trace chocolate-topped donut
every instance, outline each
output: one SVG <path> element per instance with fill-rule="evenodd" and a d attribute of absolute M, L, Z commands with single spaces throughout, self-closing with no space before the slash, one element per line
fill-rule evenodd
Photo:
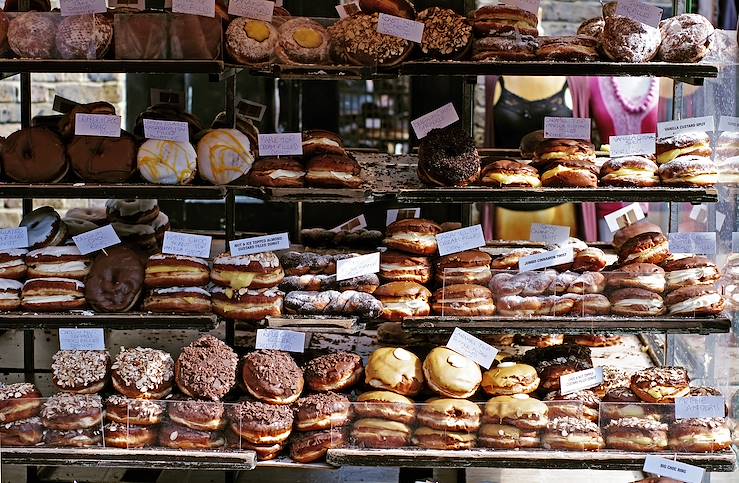
<path fill-rule="evenodd" d="M 103 411 L 101 398 L 96 395 L 81 395 L 66 393 L 59 393 L 47 399 L 44 403 L 40 413 L 44 426 L 49 429 L 66 431 L 99 427 L 102 421 Z"/>
<path fill-rule="evenodd" d="M 244 440 L 249 443 L 263 445 L 281 443 L 287 440 L 292 430 L 294 417 L 292 409 L 288 406 L 282 406 L 272 405 L 257 401 L 245 401 L 240 403 L 230 406 L 227 412 L 230 423 L 229 428 Z"/>
<path fill-rule="evenodd" d="M 132 349 L 122 349 L 116 358 L 111 368 L 111 373 L 114 389 L 125 396 L 140 399 L 164 399 L 171 392 L 174 379 L 174 362 L 170 354 L 160 350 L 149 348 L 136 347 Z"/>
<path fill-rule="evenodd" d="M 121 183 L 127 181 L 136 169 L 136 159 L 137 151 L 134 137 L 122 131 L 120 138 L 93 136 L 75 136 L 67 146 L 67 151 L 74 173 L 86 182 L 112 183 Z"/>
<path fill-rule="evenodd" d="M 326 391 L 344 391 L 349 389 L 362 379 L 363 371 L 363 366 L 361 357 L 357 354 L 346 352 L 338 352 L 321 356 L 308 362 L 305 368 L 305 382 L 310 390 L 321 392 Z"/>
<path fill-rule="evenodd" d="M 78 350 L 64 350 L 56 353 L 52 359 L 52 383 L 62 391 L 80 394 L 93 394 L 101 392 L 106 385 L 110 361 L 110 355 L 104 351 Z"/>
<path fill-rule="evenodd" d="M 303 372 L 288 353 L 274 350 L 257 350 L 245 356 L 243 361 L 242 376 L 244 384 L 249 394 L 258 399 L 273 404 L 290 404 L 297 400 L 303 390 L 304 382 Z"/>
<path fill-rule="evenodd" d="M 19 226 L 27 228 L 28 234 L 29 249 L 37 249 L 42 247 L 59 245 L 63 242 L 67 235 L 66 228 L 59 215 L 54 209 L 48 206 L 44 206 L 36 209 L 29 213 L 23 216 Z"/>
<path fill-rule="evenodd" d="M 433 129 L 420 141 L 418 159 L 418 177 L 426 184 L 440 186 L 466 186 L 477 180 L 481 167 L 480 158 L 473 139 L 460 127 L 451 126 L 441 129 Z"/>
<path fill-rule="evenodd" d="M 141 448 L 151 446 L 157 442 L 158 436 L 158 428 L 149 426 L 137 426 L 113 422 L 104 426 L 104 439 L 106 447 L 127 448 Z"/>
<path fill-rule="evenodd" d="M 221 430 L 226 426 L 225 411 L 223 403 L 216 401 L 202 401 L 191 399 L 177 400 L 168 404 L 168 410 L 169 416 L 172 422 L 198 431 L 216 431 Z"/>
<path fill-rule="evenodd" d="M 67 430 L 56 430 L 48 429 L 43 432 L 44 443 L 50 446 L 73 447 L 90 447 L 99 445 L 103 442 L 101 427 L 98 426 L 90 428 Z"/>
<path fill-rule="evenodd" d="M 130 249 L 120 246 L 107 248 L 107 253 L 100 253 L 93 262 L 86 280 L 85 297 L 91 307 L 98 312 L 125 312 L 131 310 L 138 300 L 143 286 L 144 274 L 144 267 L 138 255 Z"/>
<path fill-rule="evenodd" d="M 6 423 L 0 425 L 0 445 L 7 447 L 9 446 L 13 447 L 34 446 L 42 442 L 43 438 L 43 426 L 39 417 L 33 417 Z"/>
<path fill-rule="evenodd" d="M 236 370 L 238 362 L 238 358 L 235 352 L 223 342 L 213 336 L 207 335 L 198 339 L 183 349 L 176 362 L 175 369 L 175 376 L 177 385 L 182 392 L 191 397 L 214 401 L 221 399 L 229 392 L 236 382 Z"/>
<path fill-rule="evenodd" d="M 105 402 L 105 417 L 107 421 L 138 426 L 150 426 L 160 424 L 166 412 L 166 404 L 162 401 L 156 401 L 141 399 L 132 399 L 116 394 L 107 398 Z"/>
<path fill-rule="evenodd" d="M 332 392 L 312 394 L 304 398 L 299 399 L 295 405 L 295 411 L 296 429 L 299 431 L 314 431 L 342 427 L 348 425 L 351 419 L 351 404 L 349 400 L 346 396 Z"/>
<path fill-rule="evenodd" d="M 160 446 L 177 449 L 190 450 L 221 448 L 226 443 L 222 432 L 204 431 L 195 430 L 187 427 L 176 424 L 171 421 L 165 421 L 160 428 L 158 441 Z"/>
<path fill-rule="evenodd" d="M 299 434 L 292 439 L 290 447 L 290 455 L 291 459 L 300 463 L 309 463 L 323 459 L 327 453 L 328 449 L 340 447 L 344 446 L 347 441 L 347 431 L 340 429 L 333 429 L 321 431 L 315 431 Z"/>
<path fill-rule="evenodd" d="M 14 384 L 4 385 L 0 387 L 0 424 L 10 423 L 16 421 L 23 420 L 37 415 L 41 404 L 41 394 L 33 384 L 25 383 L 18 383 Z"/>
<path fill-rule="evenodd" d="M 40 127 L 30 127 L 15 132 L 7 137 L 2 146 L 2 154 L 3 170 L 7 177 L 14 181 L 24 183 L 52 183 L 60 181 L 66 174 L 68 170 L 68 164 L 64 147 L 61 139 L 53 131 Z"/>

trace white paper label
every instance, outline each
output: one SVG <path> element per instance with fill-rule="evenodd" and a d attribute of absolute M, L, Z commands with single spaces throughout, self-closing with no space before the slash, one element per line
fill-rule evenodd
<path fill-rule="evenodd" d="M 688 483 L 701 483 L 704 476 L 705 470 L 699 467 L 653 455 L 647 455 L 643 467 L 643 472 L 655 474 Z"/>
<path fill-rule="evenodd" d="M 716 211 L 716 228 L 719 232 L 721 230 L 726 219 L 726 215 L 718 211 Z"/>
<path fill-rule="evenodd" d="M 519 271 L 532 271 L 547 267 L 570 263 L 574 260 L 574 252 L 572 247 L 568 247 L 528 256 L 519 259 Z"/>
<path fill-rule="evenodd" d="M 635 135 L 612 136 L 609 139 L 611 157 L 615 158 L 627 156 L 648 155 L 652 155 L 656 153 L 656 134 L 633 134 Z"/>
<path fill-rule="evenodd" d="M 591 140 L 591 122 L 590 118 L 576 118 L 554 117 L 545 117 L 544 130 L 544 138 Z"/>
<path fill-rule="evenodd" d="M 719 131 L 724 131 L 739 132 L 739 117 L 725 116 L 720 116 Z"/>
<path fill-rule="evenodd" d="M 163 104 L 167 104 L 175 106 L 183 110 L 185 109 L 185 97 L 184 92 L 152 88 L 150 91 L 150 101 L 152 105 Z"/>
<path fill-rule="evenodd" d="M 739 232 L 732 232 L 732 253 L 739 253 Z"/>
<path fill-rule="evenodd" d="M 343 231 L 347 231 L 351 232 L 359 230 L 367 226 L 366 217 L 362 214 L 330 230 L 337 233 Z"/>
<path fill-rule="evenodd" d="M 459 120 L 459 117 L 452 103 L 447 104 L 416 119 L 411 121 L 411 125 L 418 139 L 424 138 L 432 129 L 439 128 L 443 128 L 448 126 Z"/>
<path fill-rule="evenodd" d="M 488 370 L 494 361 L 499 350 L 457 327 L 454 330 L 449 340 L 446 345 L 446 347 L 472 360 Z"/>
<path fill-rule="evenodd" d="M 604 218 L 611 232 L 615 232 L 622 228 L 635 223 L 640 220 L 645 218 L 645 215 L 639 203 L 633 203 L 607 215 Z"/>
<path fill-rule="evenodd" d="M 258 103 L 245 99 L 241 99 L 237 104 L 236 110 L 237 116 L 248 119 L 254 120 L 258 122 L 262 120 L 264 115 L 266 111 L 266 105 Z"/>
<path fill-rule="evenodd" d="M 86 350 L 101 351 L 105 350 L 104 329 L 100 328 L 86 329 L 60 328 L 59 331 L 59 336 L 60 350 Z"/>
<path fill-rule="evenodd" d="M 259 156 L 282 156 L 303 155 L 302 138 L 302 133 L 285 133 L 281 134 L 258 134 Z"/>
<path fill-rule="evenodd" d="M 88 15 L 98 13 L 105 13 L 107 10 L 107 5 L 106 0 L 60 0 L 61 16 L 65 16 Z"/>
<path fill-rule="evenodd" d="M 341 259 L 336 261 L 336 280 L 340 281 L 380 272 L 380 252 L 377 252 L 346 259 Z"/>
<path fill-rule="evenodd" d="M 503 0 L 502 4 L 519 8 L 537 15 L 539 10 L 540 4 L 540 0 Z"/>
<path fill-rule="evenodd" d="M 669 233 L 669 248 L 672 253 L 690 253 L 704 255 L 712 255 L 716 254 L 717 242 L 717 232 L 690 232 L 686 233 Z"/>
<path fill-rule="evenodd" d="M 675 419 L 708 418 L 723 418 L 726 416 L 725 411 L 725 398 L 718 396 L 697 396 L 693 397 L 680 397 L 675 399 Z"/>
<path fill-rule="evenodd" d="M 167 254 L 206 258 L 210 256 L 212 237 L 208 236 L 166 231 L 163 240 L 162 253 Z"/>
<path fill-rule="evenodd" d="M 340 18 L 346 18 L 351 16 L 362 11 L 357 0 L 353 2 L 345 3 L 341 5 L 338 5 L 335 7 Z"/>
<path fill-rule="evenodd" d="M 391 15 L 380 13 L 377 28 L 378 33 L 394 36 L 414 42 L 421 43 L 423 35 L 424 27 L 423 23 Z"/>
<path fill-rule="evenodd" d="M 89 114 L 77 113 L 75 116 L 75 135 L 99 136 L 106 137 L 120 137 L 121 129 L 121 116 L 111 115 Z"/>
<path fill-rule="evenodd" d="M 255 348 L 258 349 L 275 350 L 300 353 L 304 352 L 305 344 L 305 333 L 295 331 L 271 329 L 257 329 Z"/>
<path fill-rule="evenodd" d="M 73 240 L 82 255 L 85 255 L 122 243 L 112 226 L 109 224 L 102 227 L 79 235 L 73 236 Z"/>
<path fill-rule="evenodd" d="M 627 17 L 657 29 L 662 17 L 663 11 L 661 8 L 635 0 L 618 0 L 615 15 Z"/>
<path fill-rule="evenodd" d="M 554 244 L 556 245 L 564 242 L 568 240 L 570 235 L 570 227 L 566 226 L 551 225 L 545 224 L 534 223 L 531 225 L 530 238 L 531 241 L 542 242 L 548 244 Z"/>
<path fill-rule="evenodd" d="M 134 8 L 140 10 L 146 10 L 146 0 L 108 0 L 109 5 L 111 8 L 122 7 Z"/>
<path fill-rule="evenodd" d="M 274 1 L 264 0 L 229 0 L 228 11 L 229 15 L 232 15 L 260 20 L 267 22 L 271 22 L 275 5 Z"/>
<path fill-rule="evenodd" d="M 231 255 L 238 256 L 264 252 L 288 249 L 290 247 L 289 234 L 287 233 L 276 234 L 249 238 L 229 241 L 229 246 Z"/>
<path fill-rule="evenodd" d="M 476 225 L 446 232 L 437 234 L 436 238 L 438 246 L 439 254 L 441 256 L 478 248 L 486 245 L 486 243 L 481 225 Z"/>
<path fill-rule="evenodd" d="M 704 117 L 690 118 L 679 120 L 658 123 L 657 130 L 658 138 L 666 138 L 680 133 L 689 132 L 714 132 L 714 116 L 706 116 Z"/>
<path fill-rule="evenodd" d="M 181 13 L 190 14 L 208 17 L 215 17 L 215 0 L 172 0 L 172 13 Z"/>
<path fill-rule="evenodd" d="M 0 249 L 5 249 L 26 248 L 29 247 L 27 227 L 14 228 L 0 229 Z"/>
<path fill-rule="evenodd" d="M 386 221 L 386 226 L 390 225 L 396 221 L 404 219 L 411 219 L 420 217 L 420 208 L 403 208 L 401 209 L 395 209 L 387 210 Z"/>
<path fill-rule="evenodd" d="M 144 134 L 145 138 L 169 141 L 182 142 L 189 143 L 189 126 L 187 122 L 175 121 L 165 121 L 148 119 L 144 119 Z"/>
<path fill-rule="evenodd" d="M 599 386 L 603 383 L 603 371 L 602 367 L 598 367 L 560 376 L 560 394 L 565 395 Z"/>

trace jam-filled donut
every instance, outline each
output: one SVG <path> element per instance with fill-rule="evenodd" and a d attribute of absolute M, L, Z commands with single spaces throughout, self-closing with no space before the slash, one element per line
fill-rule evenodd
<path fill-rule="evenodd" d="M 225 440 L 222 432 L 206 431 L 200 431 L 176 424 L 171 421 L 166 421 L 160 426 L 158 442 L 160 446 L 176 449 L 191 450 L 203 450 L 219 448 L 225 446 Z"/>
<path fill-rule="evenodd" d="M 238 358 L 235 352 L 226 344 L 213 336 L 207 335 L 198 339 L 183 349 L 176 362 L 175 369 L 175 377 L 178 388 L 186 395 L 195 398 L 214 401 L 218 401 L 226 395 L 235 384 Z"/>
<path fill-rule="evenodd" d="M 66 228 L 59 214 L 51 207 L 45 206 L 34 210 L 23 217 L 19 227 L 26 227 L 28 232 L 29 249 L 36 249 L 48 246 L 61 245 L 67 236 Z"/>
<path fill-rule="evenodd" d="M 116 423 L 109 423 L 104 426 L 104 442 L 107 447 L 126 448 L 142 448 L 155 445 L 158 439 L 159 428 L 150 426 L 139 426 Z"/>
<path fill-rule="evenodd" d="M 257 401 L 245 401 L 228 407 L 229 428 L 247 442 L 260 445 L 268 445 L 285 442 L 291 434 L 294 419 L 292 409 L 288 406 L 272 405 Z"/>
<path fill-rule="evenodd" d="M 59 393 L 47 399 L 42 406 L 40 414 L 44 426 L 48 429 L 63 431 L 70 431 L 80 429 L 100 428 L 103 416 L 103 407 L 101 398 L 96 395 L 82 395 L 67 393 Z"/>
<path fill-rule="evenodd" d="M 5 250 L 0 250 L 0 279 L 13 280 L 21 280 L 26 277 L 27 267 L 24 260 L 27 250 L 23 249 L 7 249 Z"/>
<path fill-rule="evenodd" d="M 145 269 L 140 257 L 133 251 L 121 245 L 106 249 L 107 253 L 100 253 L 93 262 L 86 280 L 85 297 L 90 306 L 98 312 L 125 312 L 131 310 L 137 302 L 142 291 Z"/>
<path fill-rule="evenodd" d="M 60 137 L 51 130 L 40 127 L 31 127 L 14 132 L 4 141 L 2 149 L 2 162 L 4 174 L 13 181 L 24 183 L 54 183 L 60 181 L 67 173 L 69 167 L 63 143 Z"/>
<path fill-rule="evenodd" d="M 14 311 L 21 307 L 21 293 L 23 284 L 17 280 L 0 278 L 0 311 Z"/>
<path fill-rule="evenodd" d="M 168 412 L 170 420 L 175 424 L 199 431 L 218 431 L 223 429 L 227 423 L 225 416 L 225 411 L 223 403 L 215 401 L 202 401 L 191 399 L 182 399 L 168 403 Z"/>
<path fill-rule="evenodd" d="M 48 429 L 44 431 L 43 436 L 44 443 L 49 446 L 72 447 L 91 447 L 101 445 L 103 440 L 101 428 L 98 426 L 90 428 L 67 430 L 56 430 Z"/>
<path fill-rule="evenodd" d="M 305 368 L 305 380 L 306 384 L 310 390 L 319 392 L 332 391 L 345 391 L 351 388 L 361 380 L 363 373 L 363 366 L 361 357 L 357 354 L 346 352 L 337 352 L 315 358 L 308 362 Z"/>
<path fill-rule="evenodd" d="M 44 429 L 40 418 L 35 416 L 30 418 L 0 424 L 0 445 L 5 446 L 17 447 L 34 446 L 42 442 Z"/>
<path fill-rule="evenodd" d="M 56 353 L 52 358 L 52 382 L 60 391 L 79 394 L 95 394 L 101 392 L 106 386 L 110 364 L 110 355 L 104 351 L 76 350 L 64 350 Z"/>
<path fill-rule="evenodd" d="M 136 347 L 132 349 L 122 349 L 116 358 L 111 368 L 111 374 L 114 389 L 128 398 L 143 399 L 163 399 L 171 393 L 174 380 L 174 362 L 170 354 L 160 350 L 149 348 Z"/>
<path fill-rule="evenodd" d="M 156 401 L 141 399 L 132 399 L 116 394 L 108 397 L 105 402 L 105 417 L 107 421 L 136 426 L 151 426 L 160 424 L 166 412 L 166 404 L 162 401 Z"/>
<path fill-rule="evenodd" d="M 159 213 L 159 208 L 156 200 L 148 199 L 137 199 L 133 200 L 127 199 L 109 199 L 106 203 L 106 209 L 109 220 L 116 221 L 128 224 L 143 224 L 150 223 L 155 220 Z"/>
<path fill-rule="evenodd" d="M 288 353 L 279 351 L 267 350 L 258 350 L 246 355 L 243 360 L 242 375 L 244 385 L 250 395 L 262 401 L 272 404 L 291 404 L 299 398 L 304 386 L 303 372 Z"/>
<path fill-rule="evenodd" d="M 39 412 L 42 403 L 41 399 L 41 394 L 33 384 L 27 383 L 16 383 L 7 385 L 0 386 L 0 424 L 23 420 L 36 416 Z"/>

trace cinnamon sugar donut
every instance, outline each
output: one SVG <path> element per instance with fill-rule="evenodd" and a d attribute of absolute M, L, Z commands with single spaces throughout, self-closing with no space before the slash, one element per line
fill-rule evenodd
<path fill-rule="evenodd" d="M 703 59 L 710 49 L 714 33 L 714 28 L 710 21 L 700 14 L 682 14 L 662 21 L 659 26 L 662 37 L 662 43 L 659 50 L 660 59 L 669 62 L 695 63 Z"/>
<path fill-rule="evenodd" d="M 174 379 L 174 362 L 170 354 L 160 350 L 149 348 L 136 347 L 132 349 L 122 348 L 111 367 L 111 374 L 114 389 L 126 397 L 140 399 L 163 399 L 171 393 Z"/>
<path fill-rule="evenodd" d="M 612 60 L 618 62 L 641 63 L 648 62 L 655 58 L 659 50 L 662 39 L 659 29 L 647 25 L 627 17 L 613 15 L 606 18 L 603 32 L 601 39 L 603 49 L 608 57 Z"/>

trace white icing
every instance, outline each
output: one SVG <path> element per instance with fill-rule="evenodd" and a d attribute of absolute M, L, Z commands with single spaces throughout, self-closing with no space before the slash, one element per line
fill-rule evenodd
<path fill-rule="evenodd" d="M 20 282 L 15 280 L 9 279 L 0 279 L 0 290 L 20 290 L 22 287 L 24 285 Z"/>
<path fill-rule="evenodd" d="M 225 253 L 217 256 L 213 263 L 216 265 L 223 265 L 246 266 L 255 261 L 259 263 L 263 266 L 274 268 L 279 267 L 279 259 L 271 252 L 260 253 L 240 256 L 231 256 Z"/>
<path fill-rule="evenodd" d="M 10 256 L 15 257 L 21 257 L 29 252 L 25 249 L 3 249 L 5 250 L 0 250 L 0 255 Z"/>
<path fill-rule="evenodd" d="M 273 297 L 283 294 L 277 287 L 262 289 L 252 289 L 242 288 L 237 290 L 219 286 L 214 286 L 210 288 L 210 294 L 225 294 L 229 298 L 233 298 L 234 293 L 241 296 L 245 295 L 254 296 L 260 296 Z"/>
<path fill-rule="evenodd" d="M 401 240 L 415 242 L 420 243 L 426 245 L 436 245 L 436 239 L 434 235 L 421 235 L 416 233 L 409 232 L 405 233 L 396 233 L 392 234 L 389 238 L 395 240 Z"/>
<path fill-rule="evenodd" d="M 0 269 L 10 268 L 12 267 L 24 265 L 24 261 L 21 259 L 15 259 L 17 260 L 12 260 L 7 262 L 1 263 L 0 264 Z"/>
<path fill-rule="evenodd" d="M 199 287 L 171 287 L 167 288 L 160 288 L 152 290 L 152 294 L 157 295 L 163 294 L 184 293 L 193 293 L 210 297 L 210 293 L 207 291 Z"/>
<path fill-rule="evenodd" d="M 109 212 L 113 211 L 117 212 L 120 216 L 127 217 L 132 216 L 153 210 L 157 205 L 157 200 L 148 200 L 144 199 L 132 200 L 110 199 L 106 201 L 106 208 Z"/>
<path fill-rule="evenodd" d="M 171 260 L 171 259 L 194 262 L 202 265 L 206 266 L 209 264 L 205 260 L 200 258 L 187 256 L 178 255 L 162 254 L 157 254 L 150 257 L 149 260 Z"/>
<path fill-rule="evenodd" d="M 53 296 L 23 296 L 23 303 L 31 303 L 36 304 L 51 303 L 73 301 L 77 299 L 77 297 L 70 295 L 57 295 Z"/>
<path fill-rule="evenodd" d="M 683 301 L 670 306 L 669 311 L 670 314 L 685 313 L 694 311 L 701 308 L 709 307 L 720 302 L 723 297 L 717 293 L 711 293 L 713 294 L 708 294 Z"/>
<path fill-rule="evenodd" d="M 41 256 L 51 256 L 55 257 L 68 256 L 81 256 L 79 249 L 74 245 L 70 245 L 66 246 L 62 246 L 46 247 L 35 250 L 28 253 L 26 258 L 30 261 L 30 259 L 35 258 Z"/>
<path fill-rule="evenodd" d="M 624 299 L 614 303 L 613 306 L 618 307 L 624 308 L 637 305 L 641 306 L 645 306 L 649 309 L 659 309 L 663 307 L 663 301 L 654 299 Z"/>
<path fill-rule="evenodd" d="M 154 234 L 154 229 L 150 225 L 136 224 L 129 224 L 117 222 L 113 222 L 112 225 L 114 230 L 118 235 L 122 237 L 135 236 L 148 236 Z"/>
<path fill-rule="evenodd" d="M 693 279 L 700 279 L 704 277 L 713 277 L 717 275 L 717 271 L 715 267 L 699 267 L 669 272 L 666 275 L 667 280 L 670 285 L 679 285 L 686 281 Z"/>
<path fill-rule="evenodd" d="M 406 271 L 425 270 L 429 268 L 428 266 L 420 265 L 414 265 L 408 266 L 397 264 L 380 264 L 380 271 L 394 271 L 398 270 L 402 271 Z"/>
<path fill-rule="evenodd" d="M 168 216 L 164 213 L 160 211 L 157 217 L 150 225 L 154 230 L 158 230 L 161 228 L 165 227 L 169 224 L 169 220 Z"/>
<path fill-rule="evenodd" d="M 84 289 L 84 283 L 80 281 L 72 279 L 67 278 L 49 277 L 45 277 L 43 278 L 35 278 L 26 280 L 24 287 L 30 283 L 38 281 L 51 282 L 61 282 L 74 283 L 77 289 Z"/>
<path fill-rule="evenodd" d="M 404 302 L 383 302 L 383 307 L 387 309 L 394 310 L 402 310 L 409 309 L 415 311 L 420 309 L 429 307 L 428 303 L 424 300 L 419 299 L 415 299 Z"/>
<path fill-rule="evenodd" d="M 211 183 L 219 185 L 229 183 L 248 173 L 254 161 L 251 144 L 247 136 L 235 129 L 216 129 L 207 132 L 200 140 L 197 146 L 197 163 L 200 176 Z"/>
<path fill-rule="evenodd" d="M 195 148 L 188 142 L 179 142 L 149 139 L 142 144 L 137 155 L 137 163 L 139 171 L 144 179 L 154 184 L 174 185 L 186 183 L 191 181 L 197 168 Z"/>
<path fill-rule="evenodd" d="M 325 145 L 329 146 L 340 147 L 339 143 L 330 139 L 326 138 L 313 138 L 302 142 L 303 146 L 318 144 L 319 145 Z"/>
<path fill-rule="evenodd" d="M 305 176 L 305 173 L 300 171 L 294 171 L 279 169 L 270 172 L 269 177 L 273 179 L 280 178 L 300 178 Z"/>
<path fill-rule="evenodd" d="M 70 262 L 51 264 L 36 264 L 31 267 L 36 271 L 44 273 L 50 273 L 57 274 L 69 272 L 84 271 L 89 269 L 90 262 L 80 261 L 70 261 Z"/>
<path fill-rule="evenodd" d="M 15 292 L 0 292 L 0 300 L 19 300 L 20 298 L 19 293 Z"/>

